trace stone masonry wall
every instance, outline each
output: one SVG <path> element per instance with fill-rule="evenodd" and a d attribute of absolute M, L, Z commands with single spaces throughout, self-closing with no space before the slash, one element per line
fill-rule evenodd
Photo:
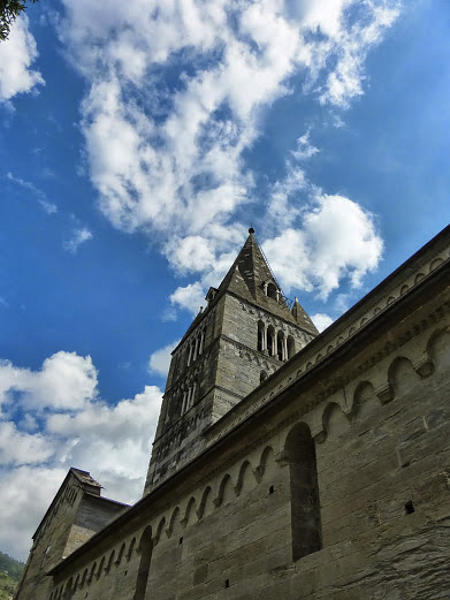
<path fill-rule="evenodd" d="M 141 560 L 140 541 L 143 531 L 151 527 L 153 548 L 146 594 L 136 600 L 240 599 L 253 598 L 305 600 L 443 600 L 450 597 L 449 547 L 450 507 L 450 422 L 448 390 L 450 385 L 449 322 L 447 313 L 436 322 L 424 316 L 449 303 L 448 296 L 435 294 L 404 319 L 381 327 L 379 333 L 346 358 L 337 358 L 328 368 L 340 373 L 345 384 L 323 399 L 323 381 L 293 386 L 286 392 L 282 406 L 259 416 L 222 442 L 221 449 L 196 463 L 196 467 L 151 501 L 151 495 L 130 521 L 123 521 L 67 564 L 55 577 L 51 600 L 62 598 L 70 585 L 69 597 L 78 600 L 83 598 L 133 600 Z M 290 466 L 285 443 L 296 424 L 305 422 L 314 437 L 321 520 L 322 548 L 295 561 L 292 557 L 292 542 Z M 398 349 L 392 341 L 408 327 L 415 332 Z M 418 355 L 427 357 L 419 365 L 415 359 Z M 379 354 L 376 363 L 367 358 Z M 48 596 L 36 596 L 37 600 L 48 600 Z"/>
<path fill-rule="evenodd" d="M 268 377 L 277 370 L 283 363 L 275 357 L 270 356 L 266 353 L 258 351 L 258 321 L 264 322 L 267 327 L 272 326 L 275 332 L 282 332 L 286 338 L 290 335 L 295 341 L 295 353 L 304 347 L 313 337 L 310 333 L 301 330 L 292 324 L 280 318 L 227 293 L 224 299 L 223 322 L 221 332 L 221 350 L 218 360 L 216 383 L 224 392 L 215 402 L 214 410 L 215 420 L 223 415 L 242 398 L 246 396 L 259 385 L 262 371 Z M 234 392 L 227 394 L 226 389 Z"/>

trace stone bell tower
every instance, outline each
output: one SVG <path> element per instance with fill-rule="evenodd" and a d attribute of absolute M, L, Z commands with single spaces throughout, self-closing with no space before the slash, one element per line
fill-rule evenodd
<path fill-rule="evenodd" d="M 197 315 L 182 339 L 173 352 L 144 492 L 147 493 L 196 456 L 204 446 L 203 432 L 280 367 L 286 361 L 303 347 L 318 333 L 310 318 L 296 299 L 290 308 L 254 236 L 254 231 L 251 227 L 247 240 L 227 274 L 218 288 L 210 288 L 206 296 L 207 307 Z"/>

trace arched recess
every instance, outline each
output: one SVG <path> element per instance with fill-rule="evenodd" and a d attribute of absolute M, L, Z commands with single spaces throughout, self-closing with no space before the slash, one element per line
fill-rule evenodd
<path fill-rule="evenodd" d="M 309 427 L 304 423 L 299 423 L 293 427 L 287 438 L 285 448 L 285 454 L 289 462 L 290 476 L 291 516 L 292 552 L 294 561 L 321 549 L 322 545 L 321 538 L 321 526 L 319 492 L 318 485 L 315 446 Z"/>
<path fill-rule="evenodd" d="M 343 412 L 339 404 L 332 402 L 325 407 L 322 419 L 323 427 L 327 434 L 327 440 L 332 441 L 336 440 L 349 429 L 350 425 L 348 418 Z"/>
<path fill-rule="evenodd" d="M 168 526 L 166 530 L 166 533 L 169 538 L 173 533 L 175 529 L 176 525 L 176 524 L 180 522 L 180 510 L 178 506 L 173 510 L 171 517 L 170 517 Z"/>
<path fill-rule="evenodd" d="M 184 517 L 182 521 L 182 525 L 185 527 L 195 522 L 195 518 L 196 514 L 195 507 L 196 501 L 194 497 L 191 497 L 188 502 L 185 512 Z"/>
<path fill-rule="evenodd" d="M 257 480 L 258 482 L 267 477 L 272 477 L 275 471 L 275 457 L 274 452 L 271 446 L 266 446 L 262 452 L 259 464 L 256 470 Z"/>
<path fill-rule="evenodd" d="M 250 463 L 248 460 L 245 460 L 240 467 L 236 485 L 235 490 L 236 495 L 239 496 L 243 492 L 249 491 L 253 487 L 252 484 L 254 480 Z"/>
<path fill-rule="evenodd" d="M 439 265 L 443 263 L 443 259 L 439 257 L 437 257 L 431 262 L 430 267 L 430 272 L 431 272 L 436 269 Z"/>
<path fill-rule="evenodd" d="M 233 489 L 231 477 L 227 472 L 221 481 L 216 499 L 214 501 L 215 506 L 218 507 L 229 502 L 234 499 Z"/>
<path fill-rule="evenodd" d="M 200 519 L 207 516 L 212 513 L 213 509 L 212 494 L 211 486 L 207 486 L 203 493 L 197 513 L 198 518 Z"/>
<path fill-rule="evenodd" d="M 260 372 L 260 383 L 262 383 L 266 380 L 268 376 L 266 370 L 265 372 L 264 370 Z"/>
<path fill-rule="evenodd" d="M 65 589 L 64 596 L 64 600 L 70 600 L 72 597 L 74 593 L 73 578 L 71 577 L 67 583 Z"/>
<path fill-rule="evenodd" d="M 380 403 L 377 398 L 372 384 L 366 380 L 358 384 L 354 392 L 352 408 L 352 418 L 359 423 L 369 418 L 379 407 Z"/>
<path fill-rule="evenodd" d="M 136 543 L 136 539 L 137 538 L 133 537 L 130 544 L 127 554 L 127 561 L 129 562 L 132 556 L 133 551 Z"/>
<path fill-rule="evenodd" d="M 156 534 L 155 534 L 153 542 L 155 546 L 160 540 L 161 536 L 166 525 L 166 519 L 164 516 L 160 521 L 156 530 Z"/>
<path fill-rule="evenodd" d="M 132 600 L 143 600 L 145 599 L 149 576 L 152 556 L 153 548 L 152 529 L 149 525 L 144 531 L 140 541 L 139 548 L 141 554 L 135 588 L 135 593 Z"/>
<path fill-rule="evenodd" d="M 273 298 L 273 299 L 277 299 L 277 289 L 274 283 L 270 282 L 267 286 L 267 296 Z"/>
<path fill-rule="evenodd" d="M 435 365 L 438 370 L 450 367 L 450 327 L 445 329 L 439 329 L 432 334 L 427 344 L 427 353 Z"/>
<path fill-rule="evenodd" d="M 123 543 L 120 548 L 116 561 L 115 560 L 116 565 L 120 565 L 121 562 L 125 551 L 125 543 Z"/>
<path fill-rule="evenodd" d="M 88 577 L 88 583 L 90 583 L 93 579 L 94 575 L 96 571 L 97 566 L 97 562 L 95 561 L 92 566 Z"/>
<path fill-rule="evenodd" d="M 420 376 L 416 373 L 410 360 L 404 357 L 396 357 L 388 368 L 388 381 L 392 386 L 396 396 L 400 396 L 415 387 L 420 381 Z"/>
<path fill-rule="evenodd" d="M 104 566 L 106 558 L 107 557 L 103 556 L 100 562 L 99 567 L 97 571 L 97 575 L 96 576 L 97 580 L 100 578 L 104 571 Z"/>
<path fill-rule="evenodd" d="M 285 340 L 284 335 L 282 331 L 278 331 L 277 335 L 276 346 L 276 351 L 278 360 L 283 361 L 284 359 L 284 342 Z"/>

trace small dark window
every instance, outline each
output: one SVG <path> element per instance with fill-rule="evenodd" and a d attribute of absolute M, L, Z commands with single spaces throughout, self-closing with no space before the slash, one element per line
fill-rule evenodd
<path fill-rule="evenodd" d="M 269 488 L 269 494 L 273 494 L 274 492 L 274 487 L 272 484 Z"/>
<path fill-rule="evenodd" d="M 230 583 L 229 579 L 226 579 L 225 582 L 225 588 L 229 588 L 230 587 Z"/>
<path fill-rule="evenodd" d="M 179 540 L 179 544 L 180 546 L 183 542 L 183 537 L 180 537 Z"/>
<path fill-rule="evenodd" d="M 258 332 L 257 347 L 258 351 L 262 352 L 265 348 L 265 336 L 264 325 L 260 320 L 258 323 Z"/>
<path fill-rule="evenodd" d="M 412 501 L 411 500 L 407 502 L 404 507 L 405 509 L 405 514 L 409 515 L 415 512 L 415 509 Z"/>
<path fill-rule="evenodd" d="M 272 283 L 269 283 L 267 287 L 267 296 L 272 298 L 277 299 L 277 290 L 276 286 Z"/>

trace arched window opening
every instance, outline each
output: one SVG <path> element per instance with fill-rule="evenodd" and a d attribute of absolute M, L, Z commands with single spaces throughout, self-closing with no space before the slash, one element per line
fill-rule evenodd
<path fill-rule="evenodd" d="M 293 337 L 292 336 L 288 336 L 287 341 L 287 345 L 288 357 L 289 359 L 293 357 L 295 353 L 295 342 Z"/>
<path fill-rule="evenodd" d="M 261 371 L 260 374 L 260 383 L 261 383 L 266 380 L 268 376 L 266 371 Z"/>
<path fill-rule="evenodd" d="M 257 347 L 258 351 L 262 352 L 266 349 L 265 330 L 265 326 L 263 322 L 262 321 L 258 321 L 258 334 Z"/>
<path fill-rule="evenodd" d="M 290 473 L 291 513 L 292 552 L 294 562 L 295 561 L 322 548 L 319 493 L 317 478 L 315 447 L 309 428 L 306 424 L 302 423 L 295 426 L 290 432 L 286 442 L 286 453 L 289 461 Z"/>
<path fill-rule="evenodd" d="M 275 355 L 275 332 L 273 327 L 269 326 L 267 330 L 267 347 L 268 353 L 271 357 Z"/>
<path fill-rule="evenodd" d="M 270 283 L 267 286 L 267 296 L 272 298 L 276 300 L 277 298 L 277 289 L 275 285 L 276 284 Z"/>
<path fill-rule="evenodd" d="M 277 357 L 280 361 L 284 360 L 284 335 L 282 332 L 278 332 L 277 337 Z"/>
<path fill-rule="evenodd" d="M 192 361 L 193 346 L 192 343 L 189 343 L 188 350 L 187 366 L 191 366 L 190 365 Z"/>
<path fill-rule="evenodd" d="M 152 531 L 150 526 L 145 529 L 140 542 L 140 548 L 141 556 L 137 576 L 135 594 L 132 600 L 143 600 L 145 599 L 151 563 L 153 548 Z"/>

